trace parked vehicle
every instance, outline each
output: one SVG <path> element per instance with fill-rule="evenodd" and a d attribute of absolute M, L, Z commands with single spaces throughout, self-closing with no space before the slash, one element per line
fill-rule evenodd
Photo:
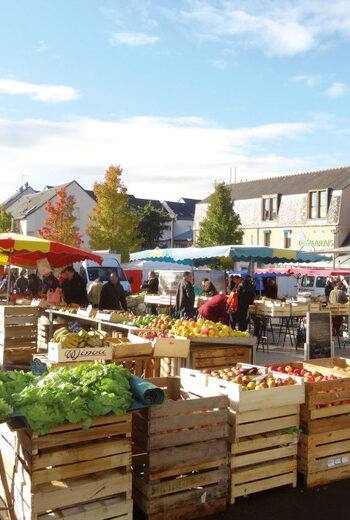
<path fill-rule="evenodd" d="M 123 288 L 127 294 L 131 294 L 131 286 L 117 257 L 112 254 L 101 254 L 101 252 L 96 251 L 94 252 L 101 255 L 103 259 L 102 265 L 99 264 L 90 260 L 87 260 L 73 264 L 75 269 L 86 281 L 88 291 L 90 286 L 97 277 L 104 283 L 108 281 L 110 276 L 111 272 L 116 272 Z"/>

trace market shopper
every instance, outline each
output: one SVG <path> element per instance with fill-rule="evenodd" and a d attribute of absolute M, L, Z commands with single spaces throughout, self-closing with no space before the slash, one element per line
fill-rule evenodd
<path fill-rule="evenodd" d="M 339 304 L 343 304 L 347 303 L 348 299 L 341 280 L 337 280 L 334 287 L 329 295 L 329 303 L 333 304 L 337 303 Z M 338 336 L 340 332 L 341 325 L 343 320 L 342 316 L 334 316 L 332 319 L 332 331 L 334 336 Z"/>
<path fill-rule="evenodd" d="M 142 290 L 146 290 L 147 294 L 155 295 L 158 294 L 159 286 L 159 280 L 155 272 L 151 270 L 148 274 L 148 278 L 142 283 L 141 288 Z M 157 305 L 155 304 L 151 304 L 147 305 L 147 312 L 148 312 L 155 315 L 157 314 Z"/>
<path fill-rule="evenodd" d="M 176 306 L 175 308 L 176 312 L 180 314 L 180 317 L 184 317 L 188 319 L 194 317 L 194 308 L 195 294 L 192 282 L 192 275 L 190 271 L 185 271 L 183 275 L 183 280 L 179 284 L 177 288 L 176 297 Z"/>
<path fill-rule="evenodd" d="M 64 297 L 65 302 L 69 305 L 73 303 L 85 307 L 88 305 L 88 299 L 87 295 L 86 284 L 84 280 L 75 270 L 72 266 L 67 266 L 63 272 L 64 280 L 62 284 L 62 290 Z"/>
<path fill-rule="evenodd" d="M 89 288 L 88 293 L 88 297 L 89 301 L 92 305 L 94 308 L 98 308 L 99 306 L 102 288 L 103 288 L 103 284 L 99 277 L 97 277 L 94 281 Z"/>
<path fill-rule="evenodd" d="M 264 296 L 272 300 L 276 300 L 278 296 L 278 290 L 276 282 L 272 279 L 274 278 L 267 278 L 266 283 L 266 285 L 264 291 Z"/>
<path fill-rule="evenodd" d="M 41 295 L 42 284 L 40 278 L 35 274 L 33 273 L 28 276 L 28 289 L 27 293 L 30 298 L 39 298 Z"/>
<path fill-rule="evenodd" d="M 325 288 L 325 295 L 326 301 L 328 304 L 330 294 L 333 289 L 334 289 L 335 285 L 334 279 L 333 277 L 329 277 L 327 280 Z"/>
<path fill-rule="evenodd" d="M 203 295 L 208 296 L 208 297 L 217 295 L 218 293 L 214 285 L 208 278 L 204 278 L 202 281 L 202 289 Z"/>
<path fill-rule="evenodd" d="M 229 318 L 229 322 L 232 329 L 235 329 L 238 322 L 238 316 L 237 312 L 238 308 L 238 289 L 242 281 L 241 276 L 236 275 L 232 278 L 234 279 L 233 288 L 229 295 L 227 299 L 226 305 L 227 311 Z"/>
<path fill-rule="evenodd" d="M 100 309 L 111 310 L 122 310 L 127 311 L 127 308 L 125 292 L 119 280 L 119 278 L 116 272 L 112 272 L 110 275 L 110 280 L 103 285 L 100 298 L 99 307 Z"/>
<path fill-rule="evenodd" d="M 17 280 L 15 284 L 15 289 L 17 294 L 21 296 L 25 296 L 27 294 L 29 286 L 28 278 L 24 275 L 26 275 L 26 270 L 22 270 L 20 274 L 20 276 Z"/>
<path fill-rule="evenodd" d="M 63 294 L 58 280 L 52 273 L 45 278 L 45 287 L 44 294 L 46 294 L 46 298 L 47 302 L 55 304 L 60 303 L 61 299 L 63 298 Z"/>
<path fill-rule="evenodd" d="M 255 290 L 253 285 L 252 280 L 250 275 L 246 275 L 242 283 L 238 289 L 238 303 L 236 317 L 238 322 L 239 330 L 242 331 L 247 331 L 247 323 L 248 307 L 254 302 L 255 296 Z"/>
<path fill-rule="evenodd" d="M 216 323 L 221 322 L 228 325 L 228 315 L 226 305 L 227 299 L 226 295 L 222 294 L 217 294 L 204 304 L 198 308 L 198 315 L 203 318 L 212 321 Z"/>

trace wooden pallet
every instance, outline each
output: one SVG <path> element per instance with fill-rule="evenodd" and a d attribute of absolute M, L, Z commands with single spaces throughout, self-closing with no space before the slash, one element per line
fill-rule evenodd
<path fill-rule="evenodd" d="M 95 502 L 119 495 L 126 501 L 131 500 L 131 414 L 122 417 L 108 416 L 95 418 L 89 431 L 83 432 L 81 423 L 73 424 L 66 423 L 50 430 L 50 434 L 38 437 L 32 430 L 25 429 L 12 432 L 6 424 L 0 425 L 1 445 L 8 482 L 12 492 L 17 520 L 35 520 L 45 518 L 49 511 L 59 511 L 75 506 L 84 508 L 86 503 Z M 110 516 L 100 516 L 102 520 Z M 93 518 L 98 518 L 97 513 Z"/>
<path fill-rule="evenodd" d="M 39 319 L 38 325 L 37 338 L 37 342 L 38 348 L 44 349 L 47 350 L 47 346 L 51 338 L 49 336 L 49 326 L 50 325 L 41 323 Z M 53 324 L 53 333 L 60 328 L 64 326 L 62 323 L 58 323 L 60 324 Z"/>
<path fill-rule="evenodd" d="M 235 346 L 231 344 L 225 346 L 225 345 L 219 343 L 215 345 L 215 337 L 212 343 L 191 343 L 190 352 L 190 363 L 189 367 L 196 370 L 200 370 L 205 369 L 212 370 L 220 368 L 229 368 L 239 362 L 252 363 L 252 348 L 249 346 L 239 345 Z M 230 338 L 231 342 L 235 338 Z"/>
<path fill-rule="evenodd" d="M 304 434 L 300 436 L 300 444 L 298 452 L 298 471 L 303 474 L 306 486 L 311 487 L 327 484 L 333 481 L 350 478 L 350 428 L 345 429 L 308 435 Z"/>

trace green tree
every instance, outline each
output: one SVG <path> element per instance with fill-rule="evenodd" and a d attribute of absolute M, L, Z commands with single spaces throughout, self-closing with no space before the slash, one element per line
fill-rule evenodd
<path fill-rule="evenodd" d="M 114 250 L 121 254 L 122 261 L 127 261 L 129 258 L 129 253 L 133 251 L 139 250 L 141 242 L 138 229 L 139 221 L 134 211 L 129 208 L 127 190 L 121 181 L 122 171 L 120 167 L 111 166 L 106 172 L 105 177 L 103 182 L 96 182 L 93 189 L 97 202 L 93 210 L 93 214 L 89 217 L 90 223 L 87 228 L 87 233 L 90 238 L 89 244 L 92 249 L 109 249 Z"/>
<path fill-rule="evenodd" d="M 167 227 L 167 224 L 170 220 L 169 214 L 165 210 L 164 208 L 157 209 L 152 204 L 150 200 L 144 207 L 136 207 L 135 212 L 140 221 L 138 228 L 142 240 L 141 249 L 152 249 L 162 246 L 161 236 Z"/>
<path fill-rule="evenodd" d="M 74 196 L 67 194 L 65 187 L 55 191 L 57 199 L 53 204 L 50 199 L 46 204 L 45 209 L 49 214 L 45 222 L 45 225 L 40 229 L 38 231 L 39 236 L 48 240 L 52 240 L 76 247 L 80 247 L 82 240 L 82 236 L 79 232 L 79 227 L 75 224 L 77 219 L 74 215 L 75 205 L 76 201 Z"/>
<path fill-rule="evenodd" d="M 223 245 L 239 244 L 242 242 L 243 232 L 239 227 L 241 223 L 239 215 L 234 212 L 233 205 L 230 192 L 223 182 L 216 186 L 215 191 L 211 196 L 206 218 L 200 223 L 199 232 L 197 243 L 200 247 Z"/>
<path fill-rule="evenodd" d="M 12 216 L 10 212 L 7 212 L 4 205 L 1 205 L 0 210 L 0 232 L 3 233 L 10 232 L 12 227 L 13 232 L 17 232 L 16 226 L 12 226 Z"/>

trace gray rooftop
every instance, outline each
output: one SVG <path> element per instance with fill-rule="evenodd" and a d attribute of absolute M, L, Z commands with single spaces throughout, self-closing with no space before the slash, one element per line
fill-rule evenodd
<path fill-rule="evenodd" d="M 55 187 L 50 189 L 46 189 L 37 193 L 26 195 L 22 197 L 17 201 L 10 206 L 9 211 L 11 213 L 15 220 L 22 219 L 24 218 L 34 211 L 46 204 L 50 199 L 54 197 L 57 190 L 67 186 L 72 183 L 69 182 Z"/>
<path fill-rule="evenodd" d="M 264 195 L 275 194 L 286 195 L 306 193 L 310 190 L 328 188 L 335 190 L 341 190 L 350 185 L 350 166 L 346 167 L 317 171 L 275 177 L 244 182 L 239 182 L 235 184 L 227 184 L 226 186 L 230 189 L 232 200 L 241 200 L 258 198 Z M 209 203 L 209 196 L 201 201 L 203 203 Z"/>

